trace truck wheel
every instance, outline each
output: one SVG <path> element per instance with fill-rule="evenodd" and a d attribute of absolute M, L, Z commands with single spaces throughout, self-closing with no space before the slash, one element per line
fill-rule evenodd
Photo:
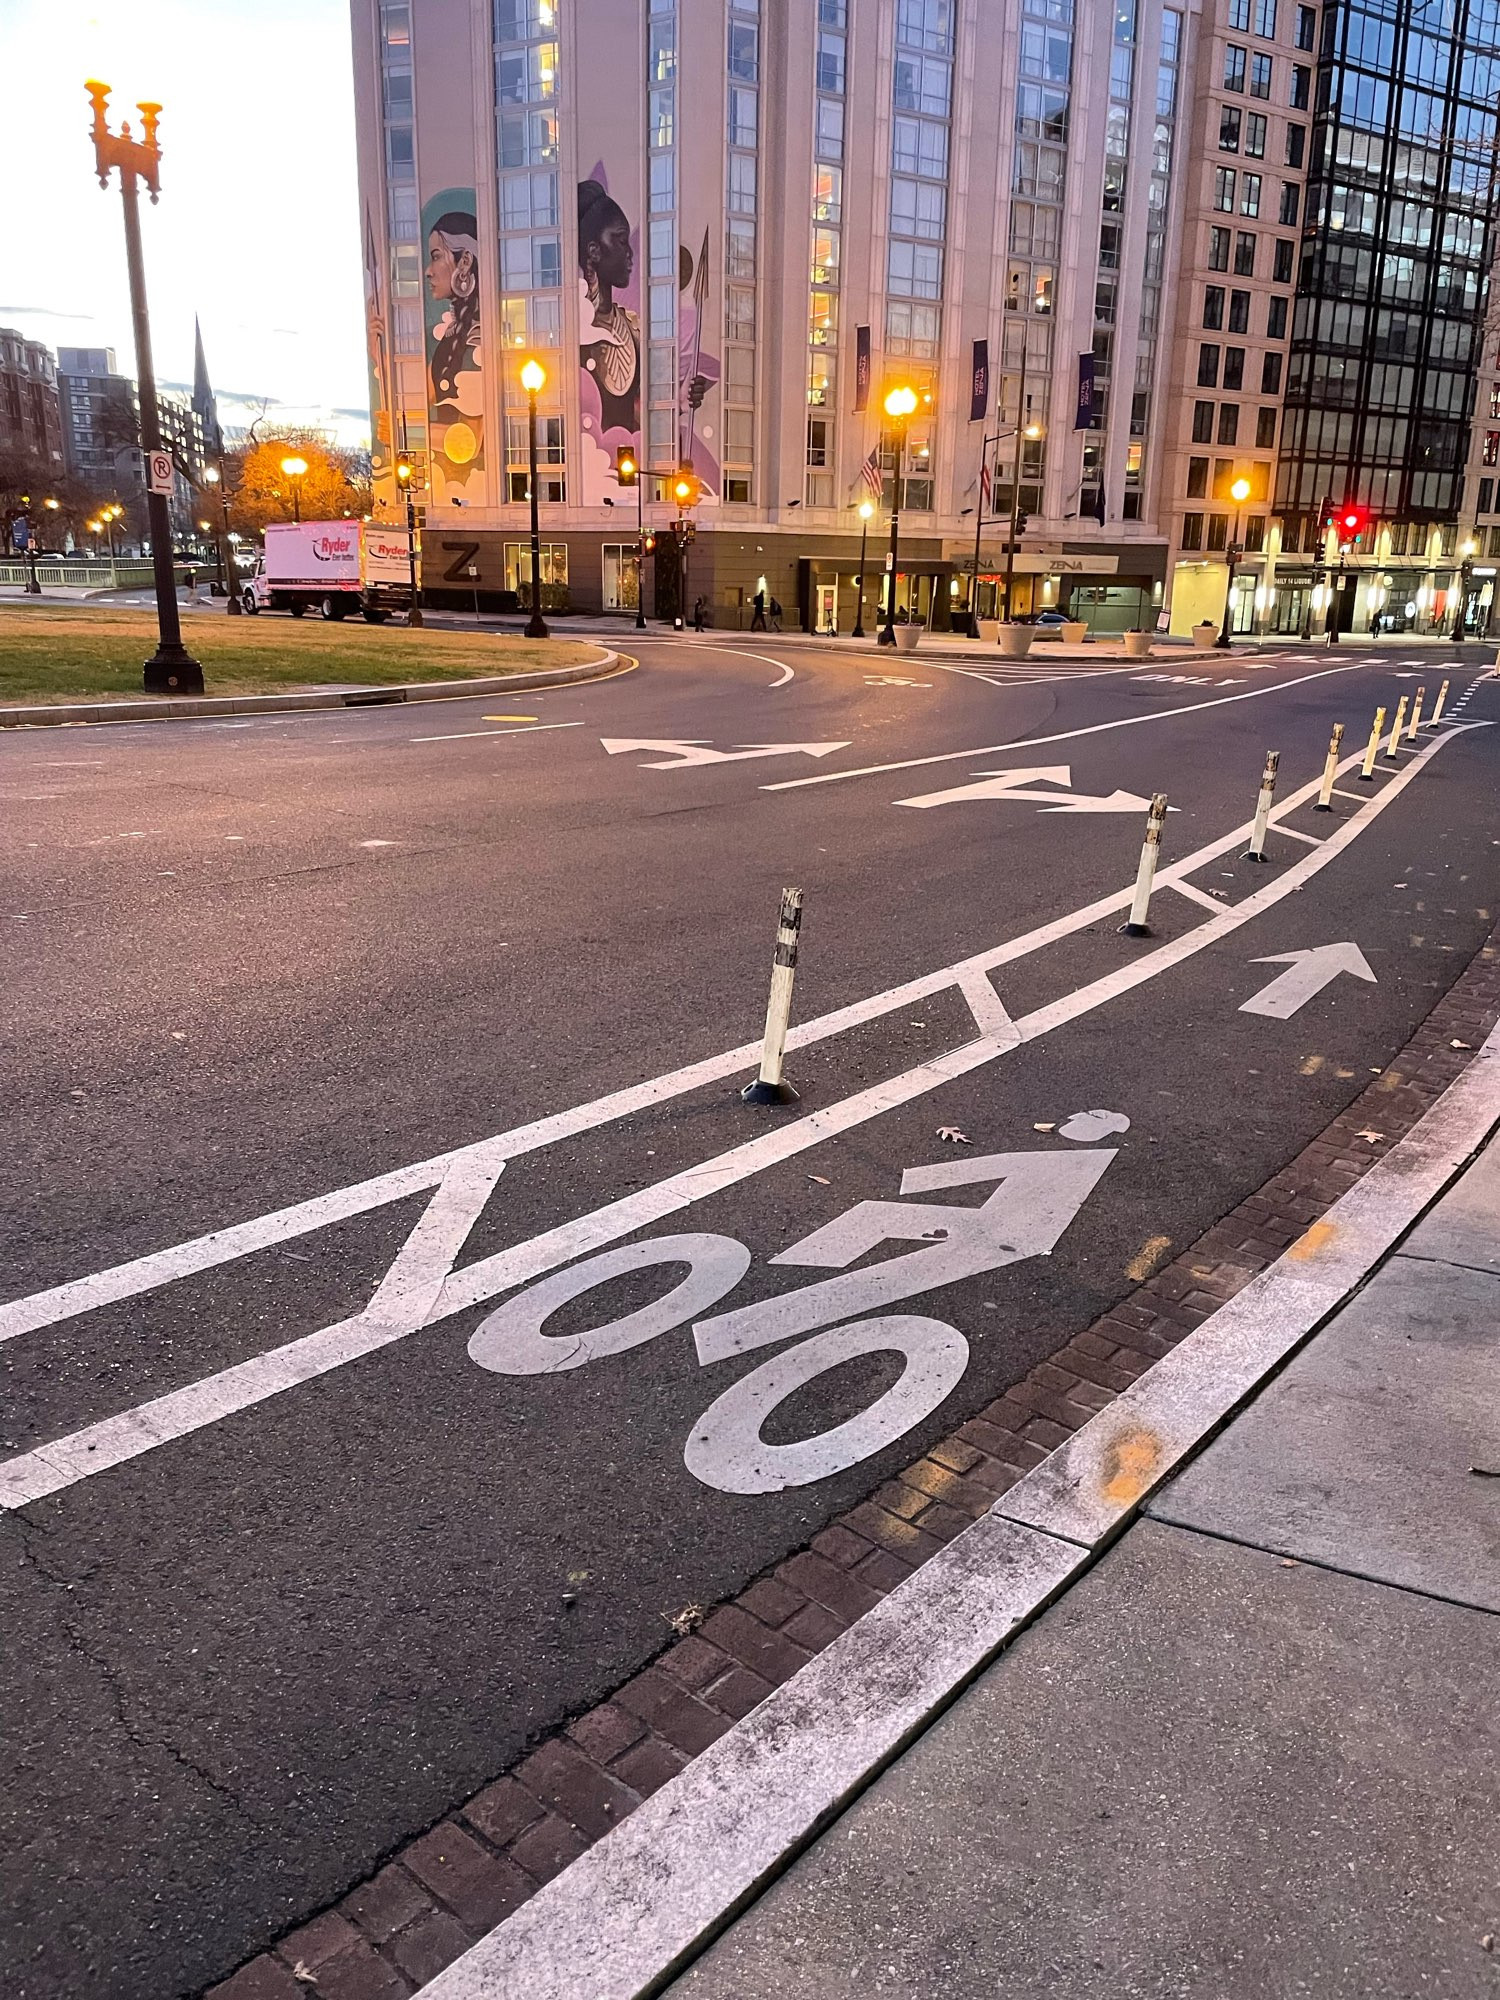
<path fill-rule="evenodd" d="M 366 606 L 363 611 L 365 621 L 373 625 L 378 625 L 384 622 L 386 614 L 383 610 L 375 606 Z"/>
<path fill-rule="evenodd" d="M 260 608 L 258 601 L 252 591 L 242 591 L 241 596 L 242 610 L 249 615 L 257 615 Z"/>
<path fill-rule="evenodd" d="M 340 622 L 346 614 L 346 608 L 342 600 L 331 595 L 325 595 L 320 604 L 320 612 L 323 619 L 329 622 Z"/>
<path fill-rule="evenodd" d="M 305 615 L 307 606 L 303 600 L 293 600 L 289 603 L 288 608 L 292 616 L 299 619 Z"/>

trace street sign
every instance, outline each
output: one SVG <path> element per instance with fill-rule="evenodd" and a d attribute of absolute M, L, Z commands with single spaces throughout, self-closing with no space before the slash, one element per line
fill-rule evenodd
<path fill-rule="evenodd" d="M 164 450 L 152 450 L 143 453 L 145 475 L 148 493 L 169 496 L 173 495 L 175 484 L 175 470 L 171 452 Z"/>

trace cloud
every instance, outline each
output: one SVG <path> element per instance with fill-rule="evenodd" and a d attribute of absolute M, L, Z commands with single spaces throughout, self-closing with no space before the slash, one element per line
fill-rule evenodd
<path fill-rule="evenodd" d="M 9 305 L 0 304 L 0 316 L 41 316 L 62 320 L 92 323 L 96 316 L 91 313 L 69 313 L 47 306 Z"/>

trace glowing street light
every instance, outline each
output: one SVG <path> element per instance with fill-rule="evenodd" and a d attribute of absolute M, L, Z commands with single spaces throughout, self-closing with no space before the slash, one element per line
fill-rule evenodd
<path fill-rule="evenodd" d="M 863 610 L 866 568 L 868 528 L 876 510 L 873 500 L 867 497 L 859 503 L 858 511 L 861 521 L 861 540 L 855 622 L 851 636 L 862 639 L 866 636 L 863 624 Z"/>
<path fill-rule="evenodd" d="M 408 626 L 420 628 L 423 623 L 418 591 L 415 505 L 413 498 L 413 466 L 407 458 L 403 457 L 395 464 L 394 475 L 405 502 L 408 540 L 409 582 L 409 599 Z"/>
<path fill-rule="evenodd" d="M 899 517 L 903 496 L 906 441 L 909 424 L 918 407 L 918 395 L 911 386 L 903 384 L 892 388 L 883 399 L 884 410 L 896 435 L 896 455 L 883 621 L 877 643 L 895 647 L 894 623 L 899 545 Z"/>
<path fill-rule="evenodd" d="M 520 379 L 528 399 L 529 475 L 531 562 L 531 608 L 525 634 L 531 638 L 548 638 L 549 631 L 541 613 L 538 441 L 538 396 L 547 379 L 545 370 L 535 357 L 529 357 L 520 369 Z"/>
<path fill-rule="evenodd" d="M 1236 517 L 1235 534 L 1226 551 L 1227 578 L 1224 612 L 1216 644 L 1217 649 L 1229 650 L 1231 646 L 1232 599 L 1237 563 L 1241 550 L 1242 511 L 1252 492 L 1251 482 L 1243 476 L 1235 478 L 1229 489 L 1229 497 L 1236 503 Z"/>
<path fill-rule="evenodd" d="M 291 488 L 295 521 L 300 523 L 300 483 L 305 477 L 309 469 L 308 461 L 298 455 L 290 455 L 280 460 L 280 469 L 291 483 Z"/>

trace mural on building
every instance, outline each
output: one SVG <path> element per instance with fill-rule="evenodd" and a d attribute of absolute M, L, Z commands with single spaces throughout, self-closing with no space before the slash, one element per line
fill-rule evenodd
<path fill-rule="evenodd" d="M 427 256 L 425 274 L 427 355 L 429 375 L 429 484 L 432 501 L 484 500 L 481 264 L 474 188 L 443 190 L 423 205 L 422 217 Z"/>
<path fill-rule="evenodd" d="M 577 189 L 579 270 L 580 388 L 584 504 L 596 504 L 620 491 L 615 469 L 617 452 L 627 447 L 638 456 L 641 446 L 641 332 L 638 240 L 622 207 L 610 195 L 603 163 Z"/>
<path fill-rule="evenodd" d="M 708 322 L 710 232 L 706 226 L 696 259 L 684 243 L 679 249 L 679 309 L 678 314 L 680 463 L 691 466 L 701 481 L 704 501 L 717 501 L 721 495 L 722 468 L 719 453 L 716 411 L 707 401 L 720 382 L 720 358 L 706 351 L 704 343 Z"/>

